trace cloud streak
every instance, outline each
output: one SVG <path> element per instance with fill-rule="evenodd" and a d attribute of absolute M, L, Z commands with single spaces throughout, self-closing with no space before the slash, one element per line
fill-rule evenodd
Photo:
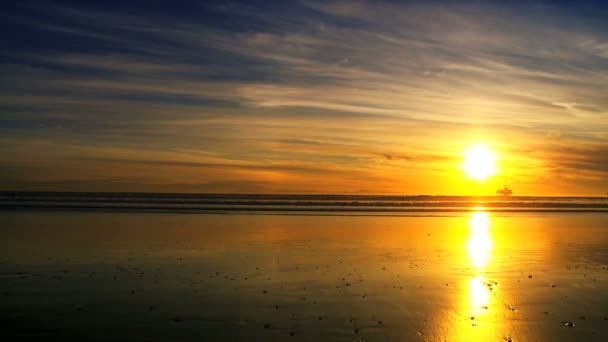
<path fill-rule="evenodd" d="M 535 152 L 506 158 L 503 170 L 527 185 L 559 172 L 593 178 L 582 189 L 571 176 L 563 185 L 571 193 L 592 194 L 608 176 L 601 153 L 607 148 L 608 116 L 608 27 L 604 22 L 606 7 L 599 4 L 569 8 L 546 4 L 512 5 L 498 3 L 441 5 L 432 2 L 310 1 L 278 5 L 264 2 L 163 5 L 126 4 L 101 6 L 44 1 L 26 2 L 2 12 L 7 49 L 0 53 L 0 129 L 7 143 L 2 152 L 5 157 L 20 151 L 36 155 L 36 162 L 4 158 L 0 166 L 14 171 L 32 164 L 51 170 L 64 170 L 67 165 L 92 176 L 93 165 L 150 165 L 177 170 L 201 183 L 197 191 L 206 189 L 201 178 L 213 178 L 213 192 L 232 182 L 226 192 L 237 188 L 289 192 L 317 189 L 322 175 L 334 173 L 332 192 L 349 192 L 353 184 L 344 180 L 349 172 L 367 180 L 356 191 L 412 193 L 440 192 L 441 177 L 456 177 L 459 152 L 468 144 L 479 139 L 503 151 L 527 150 Z M 179 182 L 162 172 L 157 176 L 135 171 L 129 186 L 140 189 L 137 179 L 152 179 L 150 187 L 166 189 Z M 50 150 L 91 149 L 87 158 L 62 154 L 38 155 L 29 151 L 40 141 L 51 142 Z M 133 151 L 152 150 L 158 154 L 144 160 L 114 156 L 116 148 Z M 14 172 L 0 186 L 6 190 L 29 181 Z M 554 149 L 556 140 L 574 146 L 575 155 L 558 154 Z M 215 156 L 215 161 L 193 160 L 176 150 Z M 530 173 L 517 163 L 537 164 L 538 174 Z M 44 179 L 28 180 L 44 189 Z M 276 178 L 252 173 L 275 172 Z M 57 176 L 53 184 L 71 181 Z M 204 176 L 192 177 L 193 167 Z M 457 186 L 448 192 L 464 191 Z M 97 175 L 90 182 L 102 182 Z"/>

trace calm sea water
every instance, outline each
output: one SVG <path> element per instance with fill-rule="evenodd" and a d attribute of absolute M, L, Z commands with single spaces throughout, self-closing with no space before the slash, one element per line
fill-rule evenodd
<path fill-rule="evenodd" d="M 20 192 L 0 192 L 0 208 L 99 209 L 186 211 L 296 211 L 303 212 L 310 211 L 362 213 L 369 212 L 385 213 L 439 211 L 466 211 L 483 209 L 487 211 L 608 211 L 608 197 L 541 197 L 519 196 L 508 197 L 492 196 L 471 197 L 463 196 L 372 196 L 350 195 L 267 195 L 245 194 L 228 195 L 224 194 L 165 194 L 143 193 L 60 193 Z"/>
<path fill-rule="evenodd" d="M 254 204 L 230 204 L 229 209 L 173 210 L 167 202 L 180 200 L 197 203 L 174 203 L 180 207 L 222 202 L 252 201 L 251 196 L 211 196 L 153 197 L 161 204 L 150 209 L 150 196 L 143 200 L 104 194 L 89 199 L 91 207 L 80 208 L 86 195 L 74 195 L 72 199 L 44 194 L 42 199 L 30 196 L 3 198 L 0 213 L 0 317 L 2 335 L 12 341 L 40 340 L 145 341 L 327 341 L 608 341 L 608 213 L 603 212 L 604 199 L 535 199 L 536 203 L 570 203 L 577 210 L 593 208 L 579 206 L 594 203 L 596 212 L 571 212 L 571 208 L 547 211 L 498 211 L 497 199 L 378 198 L 306 196 L 295 201 L 327 201 L 332 211 L 313 211 L 306 203 L 305 210 L 266 210 L 266 202 L 279 201 L 282 209 L 293 197 L 259 196 Z M 377 202 L 466 202 L 456 211 L 411 211 L 389 214 L 385 211 L 360 212 L 356 203 L 347 210 L 333 210 L 336 202 L 370 203 L 362 208 L 378 208 Z M 233 210 L 240 205 L 263 206 L 264 210 Z M 513 198 L 510 203 L 522 203 L 524 198 Z M 135 202 L 140 207 L 123 209 Z M 35 204 L 44 209 L 30 208 Z"/>

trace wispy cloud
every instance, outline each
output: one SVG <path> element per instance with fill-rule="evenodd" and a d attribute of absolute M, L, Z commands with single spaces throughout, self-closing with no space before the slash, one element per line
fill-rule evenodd
<path fill-rule="evenodd" d="M 318 187 L 324 173 L 333 181 L 333 192 L 378 188 L 382 191 L 415 192 L 436 191 L 427 185 L 456 168 L 459 150 L 474 139 L 485 140 L 504 151 L 532 150 L 513 159 L 508 172 L 528 182 L 556 172 L 584 175 L 598 183 L 583 189 L 565 181 L 578 193 L 591 193 L 607 174 L 601 154 L 606 150 L 608 125 L 608 35 L 603 6 L 570 8 L 545 4 L 441 4 L 430 2 L 308 1 L 286 4 L 209 2 L 176 6 L 131 4 L 101 6 L 55 2 L 27 2 L 0 15 L 9 27 L 2 34 L 8 48 L 0 52 L 0 130 L 7 139 L 0 168 L 15 171 L 0 186 L 6 188 L 29 181 L 41 187 L 44 181 L 17 171 L 31 165 L 57 171 L 53 184 L 62 184 L 61 173 L 69 165 L 93 182 L 101 182 L 103 177 L 92 170 L 101 164 L 114 168 L 119 164 L 134 166 L 130 187 L 139 182 L 166 189 L 163 184 L 182 184 L 164 170 L 156 175 L 144 171 L 146 165 L 170 170 L 201 184 L 209 177 L 209 189 L 250 189 L 288 192 Z M 31 154 L 40 140 L 49 142 L 50 155 Z M 577 146 L 572 155 L 555 151 L 556 141 Z M 529 175 L 517 162 L 535 163 L 542 172 Z M 36 156 L 37 162 L 7 157 L 18 151 Z M 355 187 L 344 179 L 350 173 L 366 181 Z M 147 150 L 145 159 L 116 153 L 116 147 L 138 155 Z M 206 157 L 198 159 L 178 151 L 196 151 Z M 73 151 L 78 148 L 90 149 L 86 157 Z M 420 180 L 415 184 L 403 181 L 403 175 Z M 114 181 L 129 176 L 115 173 Z"/>

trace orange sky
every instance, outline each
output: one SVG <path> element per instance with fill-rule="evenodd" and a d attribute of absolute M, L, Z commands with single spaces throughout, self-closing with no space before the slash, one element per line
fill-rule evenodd
<path fill-rule="evenodd" d="M 14 9 L 2 15 L 16 19 L 10 21 L 0 77 L 4 83 L 0 111 L 0 190 L 109 191 L 259 193 L 412 194 L 491 195 L 507 181 L 518 195 L 604 195 L 608 190 L 608 34 L 603 8 L 493 4 L 453 5 L 356 1 L 303 1 L 269 8 L 255 1 L 246 8 L 208 5 L 186 10 L 155 4 L 132 13 L 110 5 L 41 3 Z M 497 155 L 497 173 L 481 183 L 467 178 L 461 169 L 462 153 L 474 143 L 483 143 Z"/>

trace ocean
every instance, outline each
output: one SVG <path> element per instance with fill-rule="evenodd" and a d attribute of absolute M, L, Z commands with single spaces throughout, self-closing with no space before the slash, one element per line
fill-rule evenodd
<path fill-rule="evenodd" d="M 275 195 L 253 194 L 182 194 L 160 193 L 68 193 L 46 192 L 0 192 L 0 209 L 23 209 L 27 208 L 48 209 L 84 209 L 174 211 L 211 212 L 284 212 L 303 213 L 307 212 L 332 213 L 347 213 L 351 215 L 359 213 L 391 214 L 425 212 L 464 212 L 481 209 L 492 212 L 516 212 L 523 211 L 604 212 L 608 211 L 608 197 L 544 197 L 522 196 L 503 197 L 497 196 L 430 196 L 426 195 L 412 196 L 344 195 Z"/>
<path fill-rule="evenodd" d="M 608 202 L 606 198 L 496 197 L 286 195 L 111 194 L 105 193 L 2 193 L 0 199 L 0 325 L 6 341 L 462 341 L 608 341 Z"/>

